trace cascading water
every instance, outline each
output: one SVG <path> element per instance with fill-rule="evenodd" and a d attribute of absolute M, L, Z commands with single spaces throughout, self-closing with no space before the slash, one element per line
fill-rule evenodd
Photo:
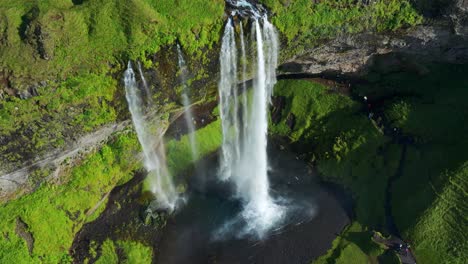
<path fill-rule="evenodd" d="M 242 133 L 243 131 L 243 136 L 247 135 L 247 128 L 248 126 L 246 122 L 248 119 L 248 107 L 247 86 L 246 80 L 247 78 L 247 67 L 248 61 L 247 63 L 246 49 L 246 45 L 244 37 L 244 32 L 242 23 L 243 22 L 239 23 L 240 29 L 240 33 L 241 53 L 242 75 L 242 106 L 243 104 L 242 113 L 242 119 L 244 123 Z"/>
<path fill-rule="evenodd" d="M 187 84 L 187 67 L 180 47 L 177 43 L 178 60 L 178 64 L 180 72 L 180 81 L 183 87 L 182 97 L 182 101 L 184 108 L 184 117 L 187 127 L 188 131 L 188 135 L 191 147 L 192 156 L 192 160 L 195 162 L 197 160 L 198 152 L 196 143 L 195 132 L 195 127 L 193 121 L 193 116 L 191 108 L 191 104 L 189 95 L 189 87 Z"/>
<path fill-rule="evenodd" d="M 144 165 L 148 172 L 148 177 L 150 181 L 151 190 L 157 200 L 159 207 L 171 211 L 175 208 L 178 199 L 178 195 L 175 189 L 170 175 L 166 166 L 163 140 L 160 137 L 157 141 L 150 133 L 150 124 L 144 120 L 144 106 L 140 90 L 138 87 L 133 69 L 131 64 L 129 61 L 128 67 L 124 74 L 126 97 L 134 126 L 140 143 L 142 147 L 144 156 Z"/>
<path fill-rule="evenodd" d="M 150 93 L 148 84 L 145 77 L 144 76 L 140 61 L 139 63 L 138 61 L 138 68 L 140 75 L 141 80 L 143 85 L 143 87 L 145 90 L 146 95 L 147 99 L 147 103 L 149 104 L 152 100 L 151 99 L 151 95 Z"/>
<path fill-rule="evenodd" d="M 237 86 L 238 82 L 236 40 L 233 20 L 229 18 L 225 28 L 220 55 L 221 77 L 219 84 L 220 110 L 223 132 L 223 140 L 220 173 L 220 178 L 224 180 L 229 179 L 235 184 L 237 197 L 245 204 L 242 214 L 246 227 L 245 232 L 256 232 L 260 237 L 281 219 L 283 212 L 282 207 L 274 202 L 269 193 L 267 146 L 267 138 L 268 120 L 267 111 L 273 87 L 276 82 L 275 70 L 277 65 L 278 44 L 277 37 L 274 27 L 269 23 L 265 15 L 245 1 L 230 1 L 229 4 L 235 7 L 242 7 L 243 11 L 238 13 L 254 14 L 250 16 L 254 18 L 257 57 L 254 71 L 256 75 L 254 79 L 253 94 L 249 104 L 239 109 L 238 92 Z M 245 60 L 245 45 L 243 36 L 241 37 L 242 64 Z M 243 125 L 239 121 L 239 115 L 243 116 Z M 245 69 L 243 65 L 242 75 L 245 79 Z M 247 97 L 244 91 L 243 98 Z M 241 135 L 240 131 L 244 131 Z"/>
<path fill-rule="evenodd" d="M 222 180 L 226 180 L 233 176 L 234 170 L 238 165 L 240 158 L 240 151 L 239 128 L 237 90 L 237 53 L 235 39 L 234 29 L 231 18 L 229 19 L 226 25 L 222 41 L 220 58 L 221 72 L 221 77 L 219 87 L 220 102 L 219 106 L 222 123 L 223 140 L 222 147 L 222 155 L 220 169 L 220 176 Z"/>

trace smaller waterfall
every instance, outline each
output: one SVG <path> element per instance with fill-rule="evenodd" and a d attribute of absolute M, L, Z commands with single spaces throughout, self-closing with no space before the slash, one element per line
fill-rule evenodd
<path fill-rule="evenodd" d="M 230 17 L 225 27 L 225 31 L 223 36 L 220 56 L 221 76 L 219 86 L 220 106 L 220 117 L 222 121 L 223 142 L 222 147 L 222 154 L 219 174 L 222 180 L 228 180 L 234 173 L 233 169 L 237 166 L 240 159 L 239 120 L 238 115 L 238 102 L 237 89 L 236 89 L 238 81 L 237 76 L 237 50 L 235 40 L 235 34 L 233 24 L 233 22 Z"/>
<path fill-rule="evenodd" d="M 244 32 L 242 22 L 240 22 L 240 34 L 241 50 L 241 54 L 242 76 L 242 106 L 243 104 L 242 113 L 243 130 L 242 133 L 243 137 L 246 137 L 248 132 L 247 128 L 248 128 L 247 120 L 249 119 L 248 114 L 248 107 L 247 86 L 247 82 L 246 84 L 247 76 L 247 65 L 248 63 L 246 53 L 246 45 L 244 37 Z M 245 150 L 245 146 L 241 146 L 244 148 Z"/>
<path fill-rule="evenodd" d="M 172 211 L 175 207 L 178 199 L 178 195 L 175 189 L 166 165 L 164 144 L 162 138 L 155 140 L 154 136 L 150 134 L 150 124 L 145 120 L 144 113 L 145 106 L 142 99 L 141 91 L 138 87 L 133 69 L 131 64 L 129 61 L 128 67 L 124 74 L 126 97 L 134 126 L 140 143 L 142 147 L 144 156 L 144 165 L 148 173 L 148 177 L 150 181 L 151 191 L 155 196 L 161 208 Z"/>
<path fill-rule="evenodd" d="M 152 100 L 151 101 L 151 96 L 148 84 L 145 77 L 144 76 L 140 61 L 139 63 L 138 61 L 138 68 L 140 75 L 141 80 L 146 93 L 147 103 L 150 104 Z"/>
<path fill-rule="evenodd" d="M 192 160 L 195 162 L 197 160 L 198 154 L 195 135 L 195 129 L 193 116 L 191 108 L 190 95 L 189 87 L 187 83 L 187 67 L 179 44 L 177 44 L 178 60 L 178 64 L 180 72 L 179 78 L 181 83 L 183 87 L 182 97 L 182 101 L 184 108 L 184 119 L 185 119 L 188 131 L 188 135 L 191 147 L 192 156 Z"/>

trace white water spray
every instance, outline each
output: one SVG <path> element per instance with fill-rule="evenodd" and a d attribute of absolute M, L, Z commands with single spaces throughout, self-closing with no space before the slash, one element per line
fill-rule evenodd
<path fill-rule="evenodd" d="M 151 191 L 155 196 L 161 208 L 171 211 L 175 208 L 178 199 L 178 195 L 175 189 L 168 171 L 165 160 L 165 155 L 164 146 L 162 138 L 157 138 L 157 141 L 150 133 L 150 124 L 144 120 L 144 106 L 140 90 L 138 87 L 132 67 L 131 63 L 129 61 L 128 67 L 124 74 L 126 97 L 134 126 L 140 143 L 142 147 L 144 156 L 144 165 L 148 172 L 148 177 L 150 181 Z"/>
<path fill-rule="evenodd" d="M 195 135 L 195 129 L 192 111 L 191 108 L 191 104 L 189 94 L 190 93 L 188 84 L 187 83 L 187 67 L 179 44 L 177 44 L 178 62 L 180 73 L 179 77 L 183 87 L 182 98 L 182 102 L 184 106 L 184 118 L 187 126 L 192 155 L 192 159 L 194 162 L 197 160 L 198 152 Z"/>
<path fill-rule="evenodd" d="M 242 109 L 242 116 L 246 117 L 242 126 L 238 121 L 239 110 L 237 96 L 237 69 L 236 46 L 234 31 L 231 18 L 227 22 L 223 38 L 220 57 L 221 71 L 221 79 L 219 85 L 221 116 L 224 136 L 222 150 L 222 155 L 220 175 L 221 179 L 231 179 L 235 184 L 237 196 L 244 202 L 244 208 L 242 215 L 246 225 L 246 233 L 256 232 L 260 237 L 280 220 L 283 214 L 282 208 L 273 201 L 269 194 L 267 146 L 268 112 L 268 107 L 273 87 L 276 82 L 275 68 L 276 70 L 278 47 L 277 36 L 273 26 L 265 18 L 262 19 L 263 27 L 259 21 L 255 20 L 255 31 L 257 47 L 257 59 L 255 67 L 256 76 L 254 80 L 253 97 L 250 104 Z M 242 36 L 241 40 L 242 56 L 246 55 Z M 242 130 L 246 131 L 241 137 L 240 132 Z"/>

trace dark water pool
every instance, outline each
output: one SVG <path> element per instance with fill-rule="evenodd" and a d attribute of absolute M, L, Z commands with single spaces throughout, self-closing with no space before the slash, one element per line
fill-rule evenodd
<path fill-rule="evenodd" d="M 238 221 L 225 232 L 228 223 L 239 218 L 238 214 L 242 209 L 242 205 L 230 195 L 231 191 L 229 185 L 219 183 L 216 179 L 216 162 L 210 162 L 203 165 L 205 173 L 199 173 L 193 176 L 187 204 L 169 220 L 160 240 L 160 244 L 156 251 L 156 263 L 270 263 L 309 263 L 317 257 L 325 253 L 331 246 L 332 241 L 350 221 L 349 214 L 350 210 L 349 199 L 339 191 L 318 183 L 313 171 L 306 163 L 298 159 L 292 154 L 272 147 L 269 154 L 271 170 L 270 175 L 272 196 L 276 199 L 280 199 L 287 208 L 287 214 L 283 221 L 271 230 L 263 239 L 250 235 L 239 236 L 242 231 L 243 221 Z"/>

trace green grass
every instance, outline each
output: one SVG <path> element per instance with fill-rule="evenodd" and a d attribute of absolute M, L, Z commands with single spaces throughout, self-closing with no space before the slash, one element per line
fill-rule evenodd
<path fill-rule="evenodd" d="M 415 10 L 407 0 L 378 0 L 369 5 L 365 5 L 349 0 L 329 0 L 321 1 L 299 0 L 295 1 L 277 0 L 260 0 L 273 12 L 272 21 L 278 29 L 285 37 L 289 45 L 294 43 L 292 47 L 296 46 L 292 51 L 285 51 L 290 56 L 307 46 L 313 44 L 317 44 L 319 40 L 329 38 L 342 33 L 356 33 L 366 31 L 394 31 L 400 28 L 405 27 L 413 26 L 422 22 L 422 18 Z"/>
<path fill-rule="evenodd" d="M 277 83 L 274 89 L 274 96 L 283 96 L 287 98 L 286 108 L 283 110 L 280 124 L 270 125 L 270 131 L 276 135 L 287 136 L 295 143 L 305 137 L 309 137 L 312 135 L 306 134 L 306 131 L 310 133 L 325 133 L 328 131 L 317 131 L 324 129 L 320 122 L 323 122 L 326 116 L 333 112 L 348 108 L 356 109 L 357 105 L 353 103 L 350 99 L 344 96 L 338 96 L 334 94 L 330 94 L 323 85 L 305 80 L 290 81 L 282 80 Z M 289 113 L 295 114 L 296 120 L 296 125 L 292 132 L 284 121 Z M 310 129 L 314 132 L 309 132 Z"/>
<path fill-rule="evenodd" d="M 401 150 L 397 145 L 391 144 L 389 139 L 381 134 L 364 114 L 360 112 L 360 106 L 348 97 L 340 94 L 330 92 L 327 88 L 319 84 L 303 80 L 285 80 L 278 82 L 273 95 L 286 97 L 286 106 L 283 111 L 281 120 L 278 124 L 270 126 L 270 133 L 276 136 L 288 137 L 294 150 L 307 155 L 310 162 L 315 162 L 323 180 L 339 183 L 351 190 L 356 200 L 356 217 L 360 224 L 373 228 L 381 226 L 384 221 L 384 211 L 383 206 L 387 179 L 396 172 Z M 292 130 L 285 124 L 287 116 L 293 113 L 296 118 L 296 125 Z"/>
<path fill-rule="evenodd" d="M 389 99 L 378 109 L 392 126 L 398 127 L 403 133 L 411 135 L 415 138 L 415 145 L 408 147 L 401 178 L 394 184 L 392 206 L 396 224 L 404 236 L 411 241 L 418 263 L 463 263 L 467 258 L 468 247 L 466 236 L 468 224 L 468 209 L 464 203 L 468 186 L 466 180 L 468 171 L 466 162 L 468 158 L 466 154 L 468 129 L 465 125 L 468 119 L 466 104 L 463 100 L 468 94 L 468 80 L 464 74 L 468 69 L 466 65 L 413 65 L 415 72 L 408 71 L 402 72 L 396 70 L 392 73 L 381 76 L 374 72 L 371 82 L 358 88 L 357 92 L 376 99 L 397 95 L 394 99 Z"/>
<path fill-rule="evenodd" d="M 151 247 L 146 246 L 138 242 L 130 241 L 118 241 L 114 242 L 108 239 L 102 244 L 101 249 L 101 255 L 95 263 L 102 264 L 114 263 L 133 264 L 147 264 L 152 263 L 152 251 Z M 123 255 L 119 258 L 116 250 L 122 250 Z"/>
<path fill-rule="evenodd" d="M 188 135 L 184 135 L 179 140 L 171 139 L 166 143 L 167 161 L 168 167 L 172 175 L 176 175 L 193 165 L 194 161 L 192 157 L 192 153 Z M 222 142 L 221 122 L 219 119 L 200 129 L 195 131 L 195 137 L 198 154 L 195 158 L 195 161 L 200 159 L 216 151 L 220 147 Z"/>
<path fill-rule="evenodd" d="M 98 74 L 108 72 L 111 66 L 118 65 L 126 60 L 139 58 L 146 61 L 146 56 L 154 53 L 164 46 L 178 40 L 189 54 L 200 54 L 200 48 L 209 47 L 218 40 L 224 8 L 224 1 L 220 0 L 201 1 L 197 0 L 164 1 L 146 0 L 117 1 L 97 0 L 85 1 L 80 5 L 73 5 L 71 1 L 16 1 L 0 0 L 0 7 L 0 42 L 2 46 L 0 53 L 0 69 L 9 69 L 12 81 L 28 83 L 32 80 L 40 81 L 48 79 L 65 79 L 68 75 L 85 74 L 91 72 Z M 37 52 L 41 48 L 46 52 L 48 59 L 41 58 Z M 37 29 L 40 29 L 42 44 L 38 44 Z"/>
<path fill-rule="evenodd" d="M 121 134 L 111 143 L 105 146 L 99 151 L 89 156 L 80 164 L 73 168 L 61 178 L 62 184 L 52 183 L 43 183 L 35 192 L 3 205 L 0 209 L 0 213 L 2 220 L 0 224 L 0 231 L 3 235 L 0 240 L 0 263 L 51 263 L 70 262 L 68 252 L 76 232 L 80 230 L 81 226 L 94 217 L 88 214 L 101 199 L 117 185 L 122 184 L 132 177 L 132 171 L 140 165 L 133 157 L 138 150 L 138 141 L 133 134 Z M 34 239 L 34 248 L 31 256 L 29 255 L 25 241 L 15 232 L 15 225 L 17 217 L 26 223 Z"/>
<path fill-rule="evenodd" d="M 191 147 L 188 135 L 184 135 L 179 140 L 173 139 L 168 139 L 166 146 L 166 160 L 169 172 L 173 176 L 177 176 L 193 167 L 194 163 Z M 221 146 L 222 142 L 221 122 L 219 119 L 202 128 L 195 131 L 195 137 L 198 154 L 195 161 L 199 160 L 204 157 L 216 151 Z M 143 188 L 143 192 L 149 191 L 149 179 L 144 181 Z"/>
<path fill-rule="evenodd" d="M 71 0 L 65 1 L 13 1 L 0 0 L 0 92 L 4 97 L 0 103 L 0 139 L 5 143 L 0 146 L 0 167 L 5 171 L 10 171 L 26 162 L 58 148 L 63 147 L 65 143 L 101 126 L 122 118 L 122 113 L 127 113 L 120 87 L 120 75 L 128 60 L 141 60 L 148 69 L 154 59 L 153 55 L 163 47 L 179 42 L 187 56 L 198 62 L 203 58 L 204 52 L 218 42 L 223 22 L 224 0 L 184 0 L 176 1 L 135 0 L 123 1 L 91 0 L 75 6 Z M 26 91 L 33 85 L 43 81 L 47 82 L 45 86 L 37 89 L 39 95 L 22 101 L 12 93 Z M 167 91 L 172 88 L 163 86 Z"/>
<path fill-rule="evenodd" d="M 351 263 L 362 264 L 369 263 L 384 252 L 384 248 L 383 248 L 372 240 L 372 232 L 365 229 L 357 222 L 352 222 L 332 243 L 332 247 L 328 250 L 326 254 L 313 261 L 314 264 Z"/>
<path fill-rule="evenodd" d="M 391 206 L 395 222 L 403 237 L 410 241 L 419 263 L 462 263 L 467 259 L 468 245 L 466 237 L 468 222 L 468 209 L 464 202 L 467 196 L 467 175 L 468 171 L 466 150 L 468 146 L 467 135 L 468 108 L 463 100 L 468 96 L 468 80 L 464 74 L 468 69 L 466 65 L 419 65 L 409 59 L 403 69 L 395 68 L 390 72 L 378 68 L 379 62 L 371 70 L 366 83 L 352 89 L 356 96 L 366 95 L 374 105 L 373 110 L 383 121 L 388 129 L 397 128 L 402 134 L 412 136 L 413 142 L 408 146 L 400 172 L 398 168 L 402 153 L 402 146 L 383 134 L 366 116 L 365 112 L 359 112 L 359 106 L 344 96 L 327 92 L 324 87 L 304 81 L 280 81 L 275 88 L 275 94 L 286 97 L 286 108 L 282 114 L 280 123 L 271 127 L 271 134 L 288 138 L 294 150 L 306 154 L 310 161 L 315 162 L 323 180 L 339 183 L 351 191 L 355 199 L 355 220 L 364 230 L 381 229 L 385 226 L 384 198 L 387 180 L 394 175 L 399 177 L 393 186 Z M 347 258 L 360 259 L 361 252 L 355 248 L 362 242 L 354 242 L 354 246 L 342 245 L 331 255 L 323 257 L 324 261 L 338 262 Z M 296 126 L 291 130 L 285 123 L 287 116 L 292 113 L 296 116 Z M 361 247 L 362 252 L 370 257 Z"/>
<path fill-rule="evenodd" d="M 70 78 L 60 84 L 51 84 L 38 90 L 39 95 L 28 99 L 23 100 L 13 96 L 7 96 L 0 104 L 0 135 L 6 139 L 0 148 L 1 162 L 9 163 L 22 162 L 29 159 L 31 155 L 38 156 L 55 148 L 60 148 L 71 135 L 77 137 L 98 127 L 116 120 L 116 110 L 112 103 L 118 86 L 117 81 L 108 76 L 89 74 Z"/>
<path fill-rule="evenodd" d="M 371 72 L 372 77 L 367 85 L 363 85 L 354 90 L 357 95 L 366 95 L 376 102 L 385 97 L 384 103 L 375 105 L 375 112 L 381 115 L 391 128 L 396 127 L 405 134 L 411 135 L 414 139 L 414 145 L 408 147 L 401 172 L 401 177 L 394 183 L 392 191 L 392 212 L 397 226 L 405 239 L 410 241 L 418 263 L 463 263 L 467 258 L 468 247 L 466 236 L 468 224 L 468 209 L 465 204 L 468 189 L 467 178 L 468 169 L 466 151 L 468 144 L 466 139 L 467 127 L 462 125 L 468 120 L 466 104 L 463 100 L 468 94 L 468 79 L 463 74 L 467 69 L 467 65 L 412 65 L 413 70 L 394 70 L 393 73 L 382 74 Z M 379 149 L 368 149 L 356 156 L 352 153 L 340 163 L 351 161 L 344 171 L 354 175 L 354 179 L 346 177 L 347 173 L 339 173 L 343 166 L 332 161 L 318 162 L 318 166 L 324 175 L 345 175 L 334 179 L 357 192 L 356 217 L 358 222 L 365 223 L 366 215 L 375 219 L 369 222 L 376 222 L 376 215 L 381 214 L 382 209 L 372 207 L 370 203 L 378 198 L 374 192 L 379 181 L 373 180 L 366 172 L 378 170 L 374 175 L 386 178 L 396 173 L 397 162 L 401 156 L 399 147 L 393 144 L 393 150 L 389 149 L 383 155 L 389 164 L 379 165 L 375 162 L 382 153 Z M 360 213 L 360 208 L 367 210 Z M 379 207 L 380 200 L 375 205 Z M 323 170 L 324 166 L 330 169 Z"/>
<path fill-rule="evenodd" d="M 118 257 L 117 255 L 115 246 L 112 240 L 105 240 L 101 247 L 101 255 L 97 260 L 95 263 L 98 264 L 117 263 L 118 263 Z"/>

